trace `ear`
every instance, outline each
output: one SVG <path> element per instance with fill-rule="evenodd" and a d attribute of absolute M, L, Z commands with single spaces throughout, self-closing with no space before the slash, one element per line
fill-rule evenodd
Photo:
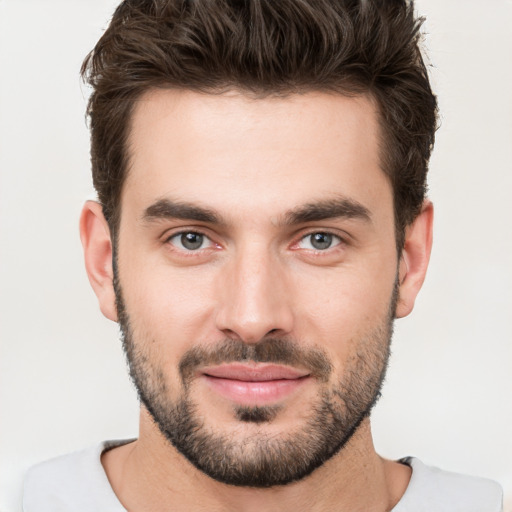
<path fill-rule="evenodd" d="M 101 205 L 94 201 L 87 201 L 83 207 L 80 219 L 80 236 L 83 246 L 86 269 L 90 283 L 98 299 L 101 311 L 106 318 L 117 322 L 117 314 L 114 287 L 113 286 L 112 245 L 109 227 L 104 217 Z"/>
<path fill-rule="evenodd" d="M 423 205 L 420 213 L 410 226 L 406 227 L 404 246 L 401 257 L 399 267 L 399 293 L 396 311 L 396 318 L 405 317 L 412 311 L 416 297 L 424 281 L 430 257 L 432 245 L 433 211 L 433 204 L 429 201 L 425 201 Z"/>

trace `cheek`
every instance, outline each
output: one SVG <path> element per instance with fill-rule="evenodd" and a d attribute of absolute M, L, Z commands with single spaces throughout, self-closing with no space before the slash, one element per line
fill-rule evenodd
<path fill-rule="evenodd" d="M 130 318 L 131 327 L 137 342 L 151 342 L 152 350 L 158 350 L 162 358 L 175 361 L 190 347 L 204 341 L 208 334 L 208 318 L 211 308 L 211 278 L 205 272 L 172 268 L 168 265 L 148 262 L 143 256 L 139 257 L 133 254 L 120 264 L 120 279 L 125 305 Z M 170 345 L 174 350 L 167 350 Z"/>
<path fill-rule="evenodd" d="M 392 299 L 396 273 L 388 269 L 380 274 L 368 271 L 364 273 L 348 272 L 344 269 L 332 273 L 324 279 L 317 279 L 315 286 L 305 283 L 301 286 L 297 286 L 297 308 L 298 329 L 301 333 L 301 338 L 319 345 L 328 351 L 336 366 L 341 365 L 358 349 L 358 345 L 370 338 L 375 338 L 375 332 L 388 326 L 390 306 Z"/>

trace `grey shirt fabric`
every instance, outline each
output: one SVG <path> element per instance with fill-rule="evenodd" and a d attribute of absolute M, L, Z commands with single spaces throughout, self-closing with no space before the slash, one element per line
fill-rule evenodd
<path fill-rule="evenodd" d="M 41 463 L 29 469 L 25 478 L 23 500 L 23 512 L 126 512 L 111 487 L 106 474 L 101 463 L 101 454 L 106 450 L 124 444 L 130 441 L 106 441 L 91 448 L 61 456 Z"/>
<path fill-rule="evenodd" d="M 100 457 L 104 451 L 128 442 L 129 441 L 107 441 L 88 449 L 59 457 L 39 464 L 28 471 L 25 480 L 23 507 L 24 512 L 126 512 L 113 491 L 101 463 Z M 491 480 L 454 473 L 427 466 L 414 457 L 407 457 L 399 461 L 412 467 L 412 476 L 404 495 L 391 512 L 503 512 L 501 487 Z"/>
<path fill-rule="evenodd" d="M 412 476 L 406 491 L 397 505 L 393 508 L 391 512 L 503 512 L 503 492 L 499 484 L 491 480 L 442 470 L 434 467 L 427 466 L 417 459 L 412 457 L 407 457 L 399 461 L 412 467 Z"/>

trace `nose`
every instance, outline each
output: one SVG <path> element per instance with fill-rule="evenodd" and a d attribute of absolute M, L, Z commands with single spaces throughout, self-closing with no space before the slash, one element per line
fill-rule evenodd
<path fill-rule="evenodd" d="M 269 335 L 280 336 L 290 333 L 293 327 L 293 313 L 291 305 L 292 299 L 287 281 L 285 269 L 277 257 L 273 257 L 268 251 L 253 248 L 245 250 L 226 266 L 218 283 L 218 297 L 216 321 L 217 326 L 227 337 L 240 339 L 246 343 L 256 343 Z"/>

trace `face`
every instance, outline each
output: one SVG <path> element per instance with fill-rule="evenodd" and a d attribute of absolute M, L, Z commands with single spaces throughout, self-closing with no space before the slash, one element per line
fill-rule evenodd
<path fill-rule="evenodd" d="M 303 477 L 337 453 L 345 445 L 376 401 L 385 371 L 396 301 L 397 263 L 391 187 L 379 165 L 376 109 L 370 99 L 313 93 L 282 98 L 253 99 L 236 92 L 216 96 L 166 90 L 149 93 L 136 104 L 129 143 L 130 169 L 122 193 L 115 280 L 118 313 L 131 372 L 143 403 L 166 438 L 201 471 L 227 484 L 257 486 L 285 484 Z"/>

